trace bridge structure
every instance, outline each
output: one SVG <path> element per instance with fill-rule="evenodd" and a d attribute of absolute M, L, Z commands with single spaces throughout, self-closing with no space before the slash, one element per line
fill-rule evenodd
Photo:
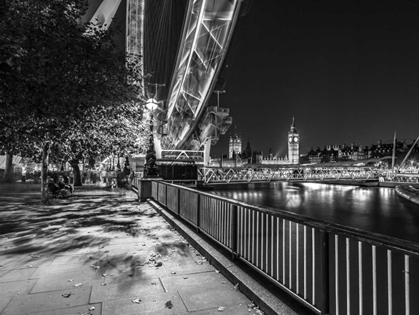
<path fill-rule="evenodd" d="M 419 172 L 413 171 L 407 172 L 403 169 L 398 172 L 393 172 L 392 170 L 379 168 L 373 165 L 358 165 L 365 164 L 358 161 L 348 161 L 340 163 L 328 163 L 308 165 L 264 165 L 260 164 L 248 165 L 244 165 L 240 167 L 227 167 L 205 166 L 201 167 L 198 172 L 200 179 L 206 184 L 233 183 L 283 181 L 305 181 L 334 182 L 339 183 L 339 181 L 356 182 L 358 181 L 367 185 L 369 181 L 377 180 L 383 182 L 403 182 L 419 184 Z"/>

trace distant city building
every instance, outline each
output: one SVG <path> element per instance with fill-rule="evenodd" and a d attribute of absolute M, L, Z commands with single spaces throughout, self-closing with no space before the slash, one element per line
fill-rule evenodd
<path fill-rule="evenodd" d="M 233 159 L 235 154 L 236 156 L 242 152 L 242 138 L 240 133 L 235 133 L 230 135 L 229 144 L 229 159 Z"/>
<path fill-rule="evenodd" d="M 344 144 L 340 146 L 334 145 L 326 145 L 322 151 L 319 146 L 315 151 L 313 148 L 300 160 L 310 163 L 321 163 L 352 160 L 362 160 L 372 158 L 379 158 L 392 157 L 393 153 L 393 143 L 384 144 L 380 139 L 375 146 L 373 143 L 370 148 L 367 146 L 363 147 L 362 145 L 357 146 L 353 143 L 348 146 Z M 402 141 L 396 141 L 396 157 L 402 159 L 407 154 L 414 142 L 408 145 L 405 139 Z M 412 151 L 412 156 L 416 156 L 417 160 L 418 152 L 418 143 Z"/>
<path fill-rule="evenodd" d="M 288 159 L 290 164 L 299 164 L 299 134 L 295 125 L 294 117 L 293 116 L 292 124 L 290 130 L 288 134 Z"/>

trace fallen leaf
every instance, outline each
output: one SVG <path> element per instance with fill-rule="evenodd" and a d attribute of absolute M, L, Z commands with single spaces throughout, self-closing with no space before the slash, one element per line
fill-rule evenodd
<path fill-rule="evenodd" d="M 165 307 L 170 309 L 173 308 L 173 305 L 170 299 L 169 302 L 168 300 L 165 304 Z"/>

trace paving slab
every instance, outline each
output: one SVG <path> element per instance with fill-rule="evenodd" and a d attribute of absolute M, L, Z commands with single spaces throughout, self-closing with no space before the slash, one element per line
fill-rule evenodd
<path fill-rule="evenodd" d="M 9 272 L 11 270 L 7 269 L 9 270 L 0 270 L 0 278 Z"/>
<path fill-rule="evenodd" d="M 101 303 L 97 303 L 95 304 L 91 304 L 78 306 L 52 310 L 48 311 L 44 311 L 40 312 L 32 313 L 34 315 L 101 315 L 102 313 L 102 305 Z"/>
<path fill-rule="evenodd" d="M 187 275 L 196 273 L 209 272 L 214 272 L 215 270 L 216 269 L 207 262 L 200 264 L 198 264 L 194 262 L 190 263 L 176 264 L 167 264 L 163 261 L 163 265 L 168 272 L 170 274 L 174 274 L 173 273 L 181 275 Z"/>
<path fill-rule="evenodd" d="M 10 296 L 23 295 L 28 294 L 32 288 L 33 288 L 37 281 L 36 279 L 32 280 L 27 280 L 8 282 L 0 283 L 0 297 Z"/>
<path fill-rule="evenodd" d="M 27 255 L 18 260 L 14 261 L 2 268 L 7 270 L 17 269 L 38 268 L 38 267 L 49 266 L 54 258 L 54 256 L 42 256 L 35 254 L 33 256 L 29 255 Z"/>
<path fill-rule="evenodd" d="M 141 300 L 138 304 L 132 302 L 134 299 L 128 299 L 109 301 L 103 302 L 103 306 L 102 315 L 114 315 L 118 314 L 131 315 L 153 315 L 157 314 L 161 315 L 182 313 L 187 311 L 187 310 L 183 302 L 177 293 L 169 294 L 171 293 L 164 293 L 155 295 L 141 296 L 137 298 Z"/>
<path fill-rule="evenodd" d="M 26 269 L 16 269 L 8 271 L 7 273 L 0 277 L 0 283 L 7 282 L 25 280 L 27 280 L 36 272 L 37 268 L 28 268 Z"/>
<path fill-rule="evenodd" d="M 60 265 L 67 265 L 76 264 L 81 265 L 86 264 L 90 264 L 91 260 L 90 255 L 83 254 L 80 254 L 76 255 L 56 255 L 53 259 L 51 263 L 51 266 Z M 101 257 L 97 257 L 99 260 L 102 256 L 106 255 L 104 253 Z"/>
<path fill-rule="evenodd" d="M 2 296 L 0 299 L 0 313 L 4 310 L 13 298 L 12 296 Z"/>
<path fill-rule="evenodd" d="M 114 277 L 110 277 L 110 282 L 97 283 L 92 286 L 92 292 L 90 300 L 91 303 L 107 301 L 119 299 L 125 299 L 130 298 L 134 299 L 140 296 L 144 296 L 156 294 L 163 293 L 165 292 L 163 287 L 159 278 L 141 279 L 139 282 L 139 279 L 128 279 L 112 282 Z M 102 284 L 106 283 L 106 285 Z"/>
<path fill-rule="evenodd" d="M 220 273 L 212 272 L 208 272 L 206 273 L 193 274 L 185 275 L 177 275 L 162 277 L 161 278 L 162 283 L 165 289 L 169 292 L 173 292 L 177 290 L 196 290 L 202 292 L 211 289 L 224 289 L 227 284 L 232 286 L 230 282 L 225 279 Z"/>
<path fill-rule="evenodd" d="M 214 308 L 207 309 L 194 311 L 180 314 L 178 315 L 221 315 L 225 314 L 234 315 L 255 315 L 256 311 L 252 308 L 250 308 L 246 305 L 242 303 L 238 305 L 222 306 L 221 306 Z"/>
<path fill-rule="evenodd" d="M 201 310 L 205 309 L 218 307 L 222 306 L 223 307 L 250 303 L 250 301 L 241 293 L 233 289 L 233 285 L 228 285 L 224 288 L 215 288 L 205 289 L 204 283 L 200 288 L 200 284 L 196 284 L 199 286 L 197 288 L 188 290 L 179 290 L 178 292 L 186 306 L 189 311 Z"/>
<path fill-rule="evenodd" d="M 89 302 L 91 287 L 83 287 L 70 290 L 54 291 L 46 293 L 31 294 L 27 295 L 14 297 L 12 301 L 7 306 L 2 313 L 2 315 L 31 314 L 35 312 L 40 312 L 53 310 L 76 306 L 87 305 Z M 64 294 L 71 294 L 68 298 L 61 296 Z"/>
<path fill-rule="evenodd" d="M 99 269 L 92 268 L 91 265 L 96 265 L 94 261 L 92 261 L 91 264 L 81 264 L 61 265 L 57 265 L 37 268 L 35 272 L 31 276 L 32 279 L 39 278 L 51 278 L 66 279 L 78 277 L 83 277 L 87 279 L 91 279 L 100 278 L 102 274 L 101 269 L 105 269 L 102 267 Z"/>
<path fill-rule="evenodd" d="M 35 279 L 38 281 L 36 283 L 30 291 L 30 294 L 33 294 L 46 292 L 66 290 L 72 290 L 76 288 L 83 287 L 91 287 L 95 284 L 101 284 L 103 281 L 101 276 L 96 279 L 88 279 L 85 277 L 76 275 L 76 277 L 70 278 L 65 276 L 69 274 L 64 274 L 60 276 L 48 277 L 43 277 L 39 279 Z"/>

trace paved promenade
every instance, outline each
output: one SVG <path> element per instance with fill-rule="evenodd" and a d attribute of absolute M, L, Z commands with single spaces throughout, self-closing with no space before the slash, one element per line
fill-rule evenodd
<path fill-rule="evenodd" d="M 39 204 L 38 185 L 22 184 L 13 188 L 2 184 L 0 188 L 0 315 L 41 314 L 49 315 L 86 314 L 197 314 L 264 314 L 256 306 L 217 270 L 177 232 L 148 203 L 138 203 L 135 193 L 125 190 L 114 190 L 92 186 L 77 188 L 74 196 L 67 199 L 53 200 L 52 205 L 44 206 Z"/>

